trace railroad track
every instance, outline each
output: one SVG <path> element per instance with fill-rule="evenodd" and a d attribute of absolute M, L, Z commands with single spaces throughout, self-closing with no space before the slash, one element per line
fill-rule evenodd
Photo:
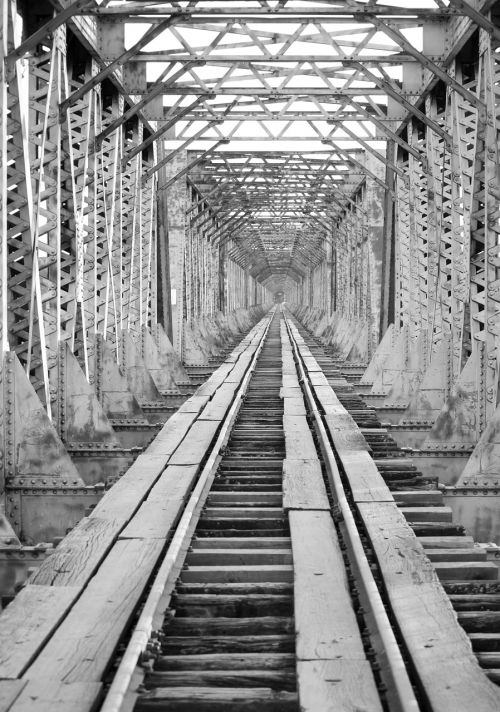
<path fill-rule="evenodd" d="M 281 377 L 281 345 L 279 319 L 277 315 L 271 325 L 212 484 L 200 513 L 180 574 L 172 591 L 165 620 L 150 657 L 142 655 L 144 693 L 137 700 L 135 710 L 175 709 L 299 710 L 296 686 L 293 608 L 293 565 L 289 526 L 282 504 L 282 469 L 285 452 L 283 425 L 283 403 L 280 397 Z"/>
<path fill-rule="evenodd" d="M 500 692 L 494 683 L 500 678 L 500 586 L 497 568 L 453 520 L 434 478 L 423 478 L 319 347 L 288 315 L 280 311 L 253 330 L 208 382 L 180 410 L 176 422 L 169 425 L 123 479 L 75 534 L 74 540 L 87 542 L 82 552 L 70 543 L 42 566 L 27 587 L 6 610 L 6 634 L 16 640 L 14 660 L 0 660 L 0 672 L 8 682 L 27 686 L 8 712 L 55 710 L 116 712 L 135 711 L 257 712 L 351 710 L 403 712 L 498 712 Z M 35 642 L 26 643 L 25 610 L 36 611 Z M 141 492 L 141 508 L 129 494 L 130 488 Z"/>
<path fill-rule="evenodd" d="M 443 707 L 435 705 L 446 698 L 446 690 L 428 690 L 430 672 L 421 669 L 405 636 L 405 623 L 398 620 L 385 587 L 383 565 L 350 490 L 349 475 L 325 430 L 324 410 L 314 393 L 314 385 L 290 319 L 275 313 L 211 482 L 200 493 L 190 527 L 184 528 L 168 574 L 152 586 L 154 604 L 144 604 L 150 620 L 161 621 L 142 649 L 132 635 L 102 708 L 103 712 L 118 712 L 133 691 L 136 712 L 152 710 L 234 711 L 327 710 L 333 700 L 339 709 L 400 710 L 463 709 L 454 693 Z M 404 514 L 442 579 L 473 571 L 496 601 L 496 566 L 485 560 L 461 527 L 453 523 L 434 479 L 424 478 L 405 458 L 352 388 L 329 363 L 321 349 L 302 331 L 340 401 L 362 431 L 383 480 L 396 497 L 391 504 Z M 313 559 L 322 546 L 330 569 L 337 567 L 331 592 L 321 581 L 317 600 L 307 561 L 301 560 L 300 536 L 311 535 L 307 555 Z M 325 479 L 304 481 L 301 492 L 283 491 L 283 470 L 293 468 L 296 438 L 303 463 L 315 463 Z M 482 685 L 483 709 L 495 709 L 500 697 L 467 655 L 465 676 L 475 692 Z M 283 431 L 290 424 L 301 398 L 307 415 L 300 422 L 301 432 Z M 471 604 L 471 592 L 451 598 L 458 611 Z M 294 357 L 297 371 L 284 376 L 285 351 Z M 474 637 L 473 616 L 459 614 L 461 625 Z M 321 616 L 331 617 L 322 624 L 332 637 L 322 638 Z M 303 523 L 311 521 L 318 531 L 304 531 Z M 306 650 L 311 637 L 317 636 L 310 654 Z M 304 583 L 311 585 L 309 604 L 304 590 Z M 488 668 L 494 661 L 489 647 Z M 326 530 L 330 541 L 320 540 Z M 435 686 L 440 675 L 434 669 Z M 311 622 L 312 632 L 303 630 Z M 316 490 L 310 499 L 307 489 Z"/>
<path fill-rule="evenodd" d="M 261 354 L 198 523 L 170 604 L 170 616 L 165 626 L 160 655 L 145 678 L 144 686 L 154 691 L 137 702 L 136 710 L 160 709 L 166 701 L 172 707 L 173 698 L 183 707 L 190 704 L 203 706 L 209 696 L 214 707 L 224 704 L 248 705 L 248 701 L 265 709 L 275 708 L 276 701 L 282 709 L 296 709 L 293 613 L 293 567 L 288 525 L 282 506 L 281 474 L 285 443 L 282 422 L 282 404 L 279 397 L 281 356 L 279 329 L 274 322 Z"/>

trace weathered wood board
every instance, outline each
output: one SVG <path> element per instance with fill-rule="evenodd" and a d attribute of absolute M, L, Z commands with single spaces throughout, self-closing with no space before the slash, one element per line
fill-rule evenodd
<path fill-rule="evenodd" d="M 301 712 L 382 712 L 382 707 L 369 661 L 357 659 L 342 660 L 331 660 L 297 661 L 297 680 L 300 708 Z"/>
<path fill-rule="evenodd" d="M 169 464 L 176 465 L 184 465 L 199 464 L 205 455 L 213 440 L 216 432 L 220 426 L 220 421 L 206 420 L 195 422 L 190 430 L 189 434 L 169 460 Z"/>
<path fill-rule="evenodd" d="M 240 384 L 245 374 L 249 367 L 254 356 L 255 350 L 253 346 L 251 349 L 250 349 L 240 357 L 233 370 L 228 376 L 225 383 Z"/>
<path fill-rule="evenodd" d="M 0 680 L 0 712 L 8 712 L 12 707 L 12 705 L 19 695 L 27 683 L 23 680 Z"/>
<path fill-rule="evenodd" d="M 63 618 L 68 608 L 73 604 L 81 590 L 81 587 L 57 587 L 29 584 L 19 592 L 14 601 L 3 610 L 0 631 L 0 678 L 19 678 Z"/>
<path fill-rule="evenodd" d="M 52 681 L 48 684 L 43 680 L 29 680 L 9 712 L 33 712 L 34 708 L 38 712 L 93 712 L 96 708 L 96 703 L 99 699 L 102 688 L 102 683 L 59 683 Z"/>
<path fill-rule="evenodd" d="M 294 387 L 288 386 L 285 387 L 281 387 L 279 394 L 280 398 L 298 397 L 302 397 L 302 391 L 299 385 Z"/>
<path fill-rule="evenodd" d="M 192 424 L 196 420 L 199 411 L 183 412 L 181 405 L 181 409 L 171 416 L 162 429 L 141 457 L 148 457 L 152 455 L 162 455 L 168 457 L 173 453 L 182 441 L 188 432 Z"/>
<path fill-rule="evenodd" d="M 149 501 L 155 500 L 160 502 L 166 499 L 181 499 L 185 497 L 194 484 L 199 468 L 198 464 L 184 466 L 176 465 L 168 465 L 163 472 L 158 480 L 149 493 L 147 499 Z"/>
<path fill-rule="evenodd" d="M 161 539 L 128 539 L 118 541 L 106 559 L 35 661 L 27 670 L 26 677 L 71 683 L 76 682 L 99 682 L 111 658 L 119 639 L 143 592 L 164 545 Z"/>
<path fill-rule="evenodd" d="M 352 451 L 344 450 L 338 453 L 348 480 L 354 502 L 375 502 L 379 501 L 394 502 L 394 497 L 388 487 L 368 452 L 364 451 Z"/>
<path fill-rule="evenodd" d="M 295 388 L 299 387 L 299 382 L 298 377 L 295 372 L 295 374 L 282 374 L 282 384 L 283 388 Z"/>
<path fill-rule="evenodd" d="M 317 362 L 313 355 L 304 355 L 304 351 L 302 351 L 302 354 L 304 365 L 308 372 L 312 373 L 313 372 L 321 372 L 322 374 L 322 369 Z"/>
<path fill-rule="evenodd" d="M 139 510 L 119 536 L 119 540 L 141 538 L 147 539 L 152 538 L 165 539 L 177 520 L 184 503 L 184 499 L 166 499 L 162 504 L 155 500 L 151 501 L 147 500 L 142 504 Z"/>
<path fill-rule="evenodd" d="M 300 459 L 315 459 L 317 456 L 316 448 L 310 431 L 308 422 L 305 416 L 291 416 L 287 415 L 283 417 L 283 424 L 285 437 L 286 457 L 293 460 Z"/>
<path fill-rule="evenodd" d="M 488 680 L 473 653 L 469 639 L 458 623 L 451 603 L 440 583 L 433 565 L 412 530 L 395 504 L 379 502 L 357 504 L 380 566 L 387 594 L 405 641 L 405 645 L 428 697 L 431 708 L 445 712 L 469 712 L 476 709 L 486 712 L 497 712 L 500 707 L 500 689 Z"/>
<path fill-rule="evenodd" d="M 209 400 L 209 395 L 202 395 L 194 394 L 183 403 L 182 404 L 182 412 L 186 413 L 190 413 L 192 412 L 196 413 L 200 412 Z"/>
<path fill-rule="evenodd" d="M 317 511 L 299 511 L 291 510 L 289 516 L 294 566 L 294 598 L 296 637 L 296 654 L 298 660 L 331 660 L 339 658 L 365 659 L 363 646 L 348 587 L 343 560 L 336 532 L 329 512 Z"/>
<path fill-rule="evenodd" d="M 316 510 L 331 511 L 322 474 L 320 462 L 316 459 L 303 459 L 293 460 L 288 458 L 283 461 L 283 506 L 286 511 L 293 509 L 302 510 Z"/>
<path fill-rule="evenodd" d="M 326 414 L 324 419 L 333 441 L 336 449 L 340 454 L 345 451 L 351 452 L 356 451 L 360 452 L 364 451 L 368 452 L 369 448 L 366 440 L 353 419 L 346 411 Z"/>
<path fill-rule="evenodd" d="M 219 710 L 226 712 L 235 709 L 241 704 L 242 694 L 242 687 L 203 686 L 197 687 L 178 687 L 156 688 L 145 694 L 143 698 L 151 708 L 159 710 L 166 709 L 164 700 L 168 699 L 172 709 L 180 709 L 191 710 L 201 709 L 201 703 L 206 709 Z M 247 703 L 247 710 L 271 709 L 271 705 L 283 712 L 293 712 L 296 708 L 296 696 L 295 692 L 276 690 L 266 687 L 257 687 L 253 688 L 245 688 L 244 696 Z"/>
<path fill-rule="evenodd" d="M 284 416 L 292 416 L 297 415 L 306 416 L 306 411 L 304 401 L 302 397 L 297 397 L 288 397 L 284 398 Z"/>
<path fill-rule="evenodd" d="M 123 520 L 106 519 L 98 517 L 87 517 L 80 522 L 60 543 L 51 556 L 45 559 L 39 568 L 30 579 L 31 583 L 50 586 L 83 586 L 100 564 L 113 544 L 124 524 Z"/>
<path fill-rule="evenodd" d="M 230 407 L 240 383 L 224 383 L 218 390 L 211 400 L 207 404 L 200 415 L 200 420 L 215 420 L 222 421 Z"/>
<path fill-rule="evenodd" d="M 314 387 L 329 386 L 328 381 L 326 377 L 322 371 L 316 364 L 316 370 L 312 371 L 308 369 L 308 374 L 311 382 Z"/>

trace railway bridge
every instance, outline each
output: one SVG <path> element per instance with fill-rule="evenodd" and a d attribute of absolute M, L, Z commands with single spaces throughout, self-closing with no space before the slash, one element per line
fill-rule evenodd
<path fill-rule="evenodd" d="M 124 0 L 1 0 L 0 22 L 0 712 L 497 712 L 500 708 L 500 50 L 499 0 Z"/>

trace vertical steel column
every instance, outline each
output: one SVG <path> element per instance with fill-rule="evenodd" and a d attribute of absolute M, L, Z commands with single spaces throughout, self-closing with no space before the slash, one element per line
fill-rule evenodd
<path fill-rule="evenodd" d="M 187 187 L 185 179 L 181 178 L 170 186 L 166 191 L 168 239 L 172 320 L 173 344 L 178 355 L 182 358 L 183 338 L 183 325 L 185 305 L 185 260 L 186 238 L 186 211 L 188 204 Z M 187 152 L 183 151 L 175 155 L 165 167 L 165 179 L 169 180 L 187 166 Z"/>
<path fill-rule="evenodd" d="M 478 388 L 479 397 L 477 414 L 478 436 L 483 432 L 487 421 L 496 409 L 497 401 L 500 349 L 500 290 L 498 285 L 500 261 L 500 249 L 498 245 L 499 223 L 498 144 L 498 131 L 495 100 L 495 59 L 490 37 L 484 30 L 480 30 L 479 62 L 477 94 L 486 106 L 486 111 L 479 114 L 474 158 L 471 222 L 471 330 L 473 347 L 477 348 Z"/>

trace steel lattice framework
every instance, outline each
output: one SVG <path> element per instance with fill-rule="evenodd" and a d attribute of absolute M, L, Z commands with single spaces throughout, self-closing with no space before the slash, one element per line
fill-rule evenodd
<path fill-rule="evenodd" d="M 417 160 L 426 159 L 425 152 L 412 149 L 405 126 L 413 118 L 451 147 L 450 133 L 419 107 L 424 83 L 438 80 L 476 111 L 483 104 L 476 94 L 444 68 L 451 56 L 439 26 L 447 20 L 450 33 L 459 33 L 465 5 L 430 2 L 410 9 L 407 3 L 387 7 L 380 3 L 332 2 L 288 2 L 211 3 L 115 2 L 89 11 L 101 18 L 149 26 L 126 56 L 133 52 L 134 65 L 128 87 L 143 102 L 156 102 L 156 118 L 166 121 L 156 134 L 166 136 L 174 126 L 180 152 L 196 142 L 208 141 L 212 147 L 194 155 L 192 180 L 206 199 L 204 207 L 225 226 L 222 242 L 238 234 L 230 253 L 243 266 L 262 276 L 289 275 L 292 279 L 305 276 L 304 265 L 315 265 L 324 253 L 321 243 L 331 230 L 331 222 L 343 214 L 357 189 L 369 178 L 385 190 L 385 176 L 375 169 L 370 171 L 362 157 L 367 154 L 375 158 L 375 165 L 405 180 L 405 170 L 384 155 L 385 141 L 392 141 Z M 289 142 L 298 147 L 307 140 L 315 153 L 279 154 L 275 147 L 272 154 L 240 153 L 225 144 L 242 142 Z M 418 51 L 408 36 L 423 26 L 425 47 Z M 274 239 L 281 226 L 287 238 Z M 146 88 L 143 75 L 151 77 Z M 489 21 L 481 14 L 483 26 Z"/>
<path fill-rule="evenodd" d="M 131 419 L 143 423 L 150 403 L 169 389 L 178 394 L 180 358 L 196 360 L 221 314 L 267 302 L 278 292 L 307 311 L 308 320 L 342 358 L 369 364 L 363 383 L 388 416 L 424 431 L 426 456 L 471 455 L 460 482 L 466 487 L 477 475 L 486 488 L 499 463 L 500 445 L 497 441 L 500 359 L 499 1 L 491 0 L 403 0 L 386 5 L 376 0 L 188 0 L 176 2 L 149 0 L 5 0 L 0 7 L 0 153 L 0 288 L 3 415 L 0 431 L 7 514 L 6 538 L 25 535 L 26 476 L 41 497 L 51 482 L 80 503 L 90 494 L 69 453 L 75 440 L 92 450 L 103 443 L 118 449 L 116 430 Z M 41 443 L 52 443 L 45 461 L 33 454 Z M 148 379 L 164 370 L 170 379 L 153 387 Z"/>

